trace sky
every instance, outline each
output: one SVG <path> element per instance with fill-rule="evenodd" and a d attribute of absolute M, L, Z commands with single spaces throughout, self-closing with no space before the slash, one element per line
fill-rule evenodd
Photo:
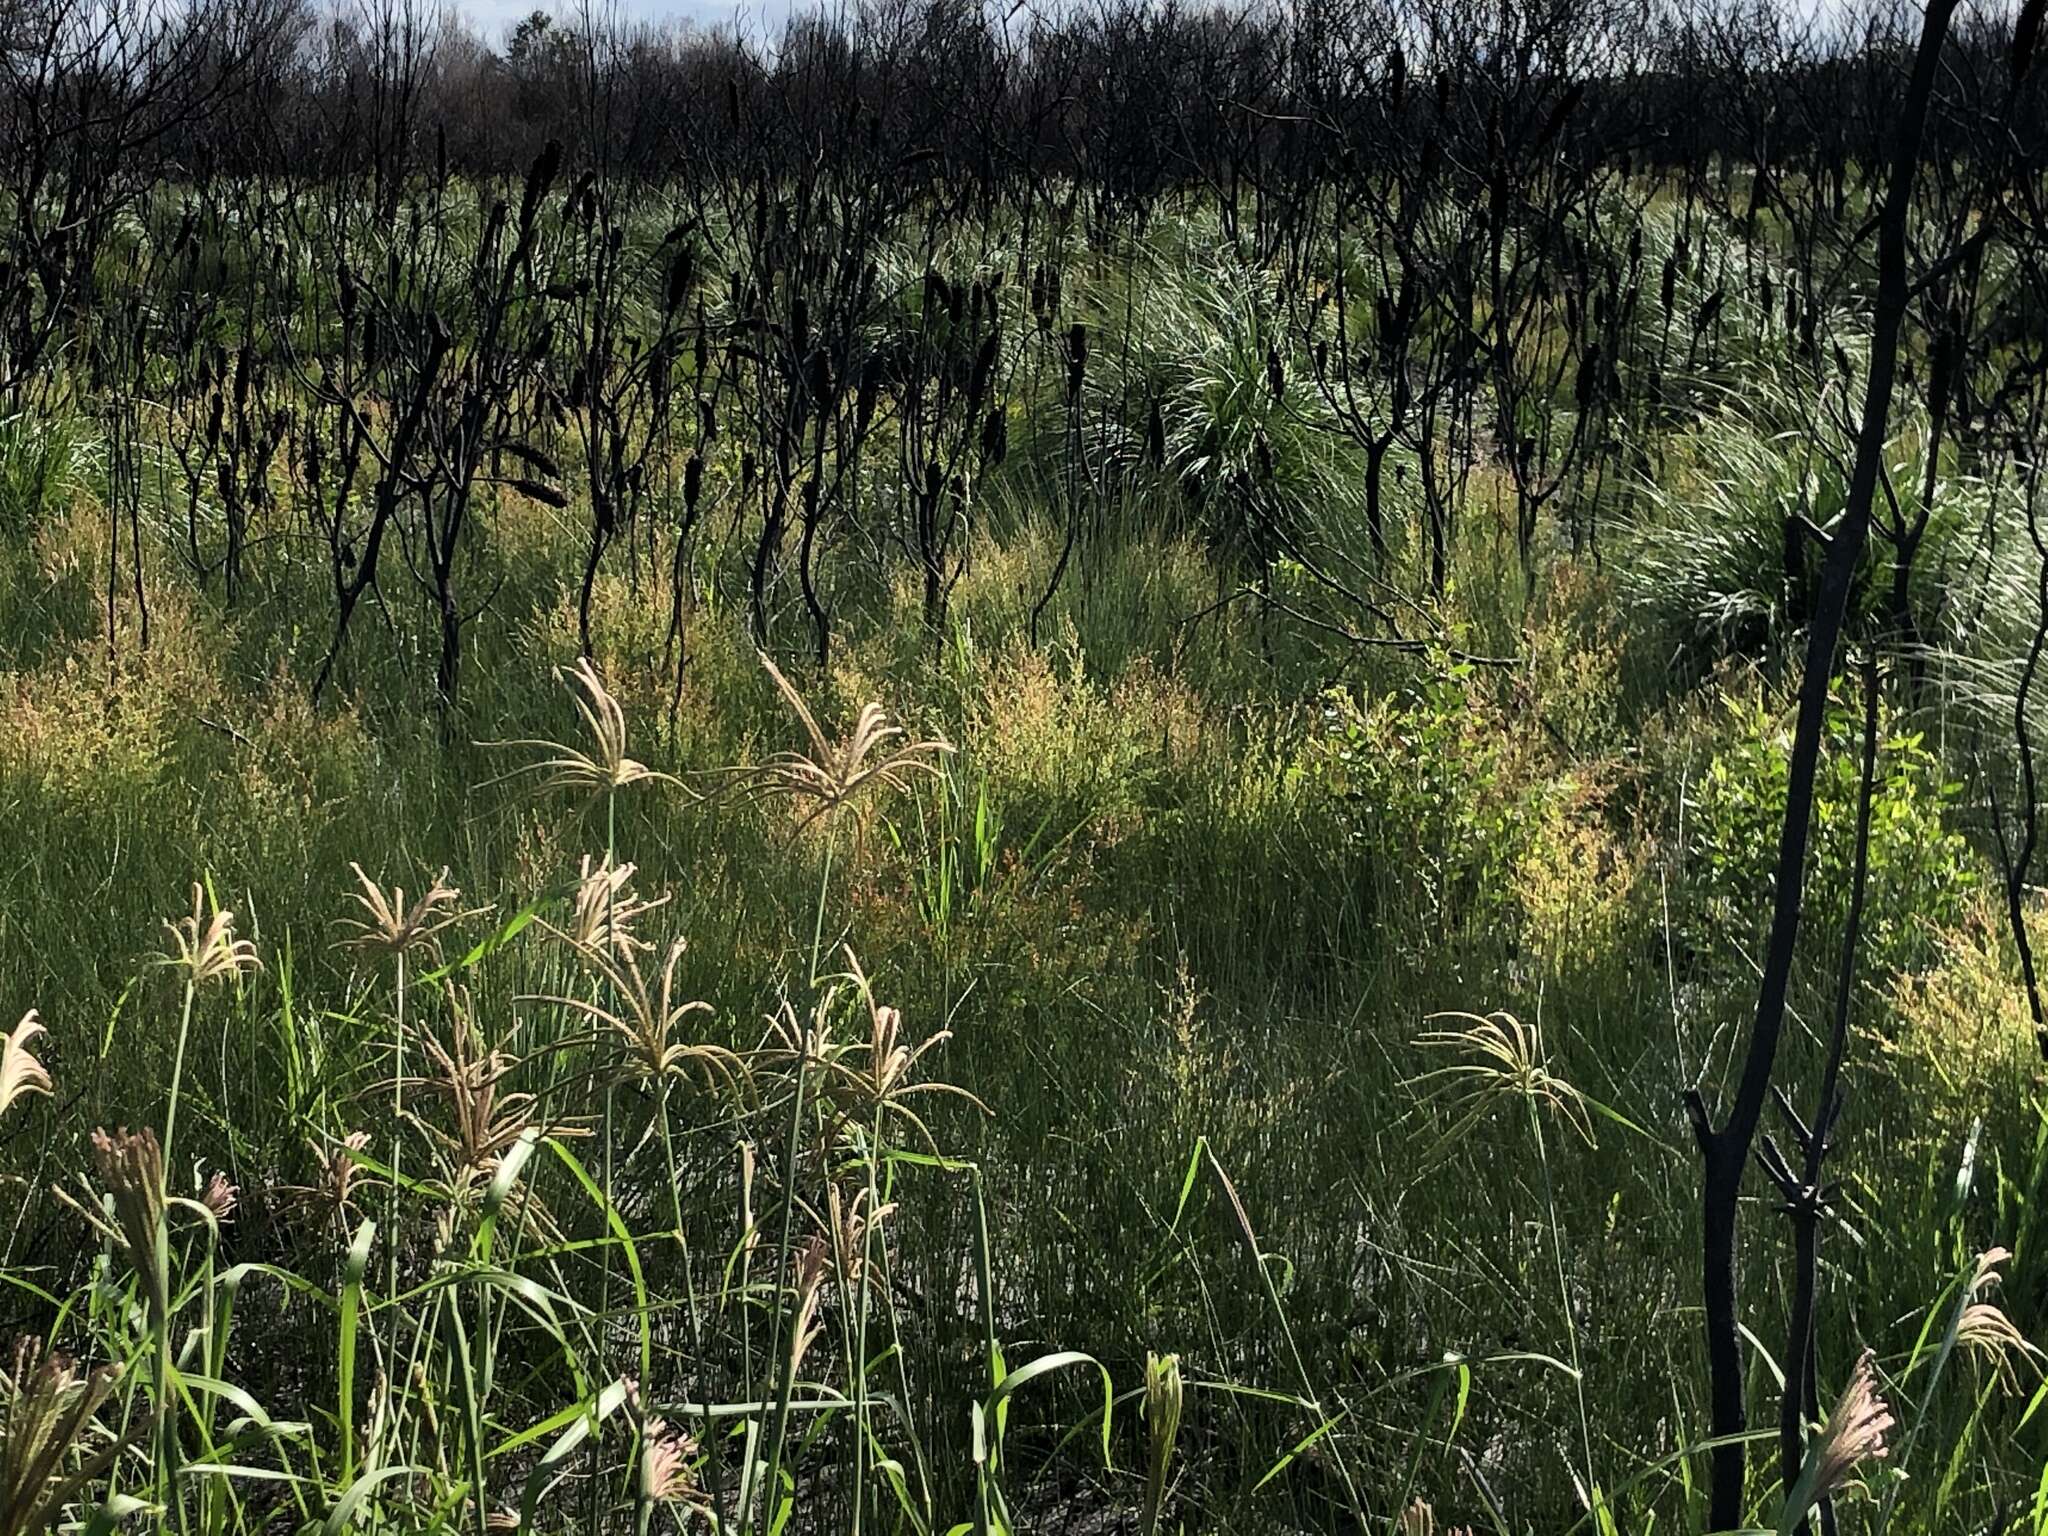
<path fill-rule="evenodd" d="M 774 37 L 792 11 L 817 5 L 820 0 L 589 0 L 596 9 L 612 9 L 621 21 L 688 22 L 705 26 L 724 25 L 738 19 L 748 34 L 764 38 Z M 455 0 L 455 7 L 489 43 L 502 44 L 517 23 L 538 8 L 566 21 L 573 17 L 583 0 Z M 1779 0 L 1793 13 L 1831 18 L 1871 0 Z"/>
<path fill-rule="evenodd" d="M 730 0 L 615 0 L 616 11 L 621 20 L 662 22 L 683 21 L 706 25 L 723 25 L 737 18 L 749 24 L 748 31 L 778 30 L 781 23 L 803 0 L 746 0 L 742 5 Z M 537 8 L 568 21 L 578 8 L 577 0 L 459 0 L 455 7 L 488 42 L 502 43 L 513 27 Z"/>

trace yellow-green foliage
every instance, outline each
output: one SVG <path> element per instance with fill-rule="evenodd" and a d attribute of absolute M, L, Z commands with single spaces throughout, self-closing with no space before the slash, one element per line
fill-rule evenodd
<path fill-rule="evenodd" d="M 1930 962 L 1922 969 L 1898 974 L 1884 991 L 1885 1010 L 1874 1013 L 1862 1034 L 1875 1052 L 1879 1069 L 1896 1076 L 1912 1098 L 1927 1108 L 1927 1128 L 1950 1127 L 1989 1108 L 2002 1112 L 2018 1107 L 2040 1074 L 2041 1052 L 2002 905 L 1984 894 L 1970 900 L 1956 923 L 1929 929 Z M 2038 932 L 2042 914 L 2037 901 L 2030 919 Z"/>

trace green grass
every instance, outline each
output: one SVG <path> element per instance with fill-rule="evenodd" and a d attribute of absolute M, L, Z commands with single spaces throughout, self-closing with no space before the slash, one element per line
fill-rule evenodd
<path fill-rule="evenodd" d="M 1444 1524 L 1507 1532 L 1698 1529 L 1705 1399 L 1697 1301 L 1697 1171 L 1678 1092 L 1721 1088 L 1750 999 L 1741 912 L 1772 852 L 1771 762 L 1785 714 L 1763 528 L 1798 471 L 1759 420 L 1700 428 L 1610 566 L 1549 555 L 1527 599 L 1508 530 L 1474 491 L 1436 625 L 1512 668 L 1344 648 L 1243 602 L 1200 613 L 1243 579 L 1242 555 L 1161 482 L 1119 493 L 1029 640 L 1061 542 L 1057 464 L 1027 451 L 981 492 L 991 509 L 940 636 L 922 631 L 917 592 L 871 574 L 834 576 L 842 629 L 829 675 L 791 674 L 830 734 L 868 703 L 955 751 L 817 822 L 733 772 L 806 742 L 747 640 L 732 549 L 707 547 L 673 727 L 660 576 L 617 558 L 599 578 L 597 667 L 626 714 L 630 754 L 681 783 L 535 795 L 508 740 L 590 745 L 556 670 L 574 655 L 578 509 L 496 508 L 482 560 L 503 586 L 470 640 L 461 713 L 436 717 L 426 617 L 403 599 L 362 622 L 333 702 L 306 702 L 325 643 L 323 575 L 278 545 L 233 610 L 178 571 L 166 525 L 149 553 L 152 646 L 103 631 L 104 521 L 82 429 L 17 420 L 0 437 L 8 542 L 0 589 L 0 1004 L 40 1010 L 54 1094 L 20 1099 L 0 1119 L 0 1174 L 22 1193 L 3 1251 L 10 1325 L 124 1370 L 97 1419 L 123 1448 L 80 1495 L 79 1517 L 189 1531 L 477 1530 L 504 1511 L 539 1529 L 802 1531 L 1128 1528 L 1155 1507 L 1160 1530 L 1390 1531 L 1414 1499 Z M 2048 1280 L 2035 1226 L 2048 1150 L 2031 1039 L 1998 920 L 1955 868 L 1990 869 L 1961 837 L 1938 732 L 1884 779 L 1872 901 L 1889 940 L 1858 991 L 1838 1221 L 1825 1230 L 1820 1360 L 1829 1399 L 1868 1344 L 1902 1428 L 1846 1527 L 1975 1531 L 2029 1509 L 2045 1460 L 2028 1361 L 2011 1389 L 1950 1327 L 1976 1253 L 2010 1247 L 2003 1306 L 2034 1336 Z M 1316 424 L 1262 397 L 1264 360 L 1241 274 L 1198 272 L 1145 320 L 1143 368 L 1171 382 L 1173 468 L 1278 447 L 1289 497 L 1331 543 L 1357 544 L 1344 457 Z M 1422 1043 L 1442 1012 L 1508 1013 L 1536 1029 L 1542 1070 L 1589 1106 L 1582 1136 L 1525 1077 L 1449 1098 L 1427 1074 L 1464 1057 Z M 94 1127 L 167 1127 L 174 1076 L 179 1099 L 164 1213 L 97 1236 Z M 1791 1272 L 1777 1217 L 1760 1193 L 1743 1218 L 1753 1423 L 1769 1425 Z M 416 898 L 445 866 L 468 917 L 404 958 L 348 948 L 355 865 Z M 579 862 L 614 858 L 650 900 L 632 963 L 569 938 Z M 160 961 L 199 880 L 261 967 L 194 982 Z M 1816 1073 L 1833 956 L 1825 919 L 1807 936 L 1782 1082 Z M 1147 1359 L 1178 1356 L 1182 1405 L 1165 1453 L 1148 1438 Z M 634 970 L 648 984 L 654 1071 L 603 1014 L 633 1023 Z M 1778 1524 L 1774 1461 L 1756 1456 L 1752 1523 Z M 193 1204 L 216 1171 L 240 1191 L 230 1220 Z M 134 1274 L 162 1262 L 169 1300 L 153 1310 Z M 1708 646 L 1674 685 L 1671 650 Z"/>

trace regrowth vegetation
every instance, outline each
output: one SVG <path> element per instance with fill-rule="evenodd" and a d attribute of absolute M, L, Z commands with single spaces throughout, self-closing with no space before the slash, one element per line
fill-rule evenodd
<path fill-rule="evenodd" d="M 2041 2 L 1881 7 L 1347 0 L 1211 11 L 1113 1 L 1040 15 L 877 0 L 759 37 L 537 12 L 496 47 L 408 0 L 25 1 L 0 23 L 0 722 L 0 1078 L 0 1531 L 781 1533 L 2023 1531 L 2045 1520 L 2048 1130 L 2037 886 L 2048 588 L 2048 105 Z"/>

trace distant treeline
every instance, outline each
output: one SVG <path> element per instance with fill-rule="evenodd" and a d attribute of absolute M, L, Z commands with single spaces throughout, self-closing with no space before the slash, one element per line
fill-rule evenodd
<path fill-rule="evenodd" d="M 1140 217 L 1157 200 L 1195 191 L 1251 219 L 1272 199 L 1320 196 L 1349 176 L 1435 158 L 1481 185 L 1495 146 L 1540 145 L 1566 160 L 1701 178 L 1754 167 L 1766 201 L 1769 178 L 1813 175 L 1845 184 L 1886 164 L 1901 64 L 1917 29 L 1917 11 L 1901 4 L 1842 6 L 1818 18 L 1762 0 L 1311 0 L 1286 5 L 1202 6 L 1175 0 L 1094 0 L 1044 15 L 946 0 L 866 0 L 798 14 L 776 35 L 622 21 L 601 7 L 533 13 L 497 48 L 427 0 L 105 0 L 24 0 L 8 8 L 0 97 L 8 189 L 45 193 L 70 173 L 124 177 L 268 172 L 370 176 L 386 187 L 439 168 L 470 173 L 520 172 L 548 140 L 561 140 L 573 165 L 659 179 L 820 167 L 867 168 L 950 198 L 1009 199 L 1051 177 L 1089 185 Z M 2048 138 L 2048 101 L 2037 78 L 2014 112 L 2007 73 L 2016 14 L 1984 9 L 1951 40 L 1955 112 L 1929 126 L 1935 153 L 2040 158 Z"/>

